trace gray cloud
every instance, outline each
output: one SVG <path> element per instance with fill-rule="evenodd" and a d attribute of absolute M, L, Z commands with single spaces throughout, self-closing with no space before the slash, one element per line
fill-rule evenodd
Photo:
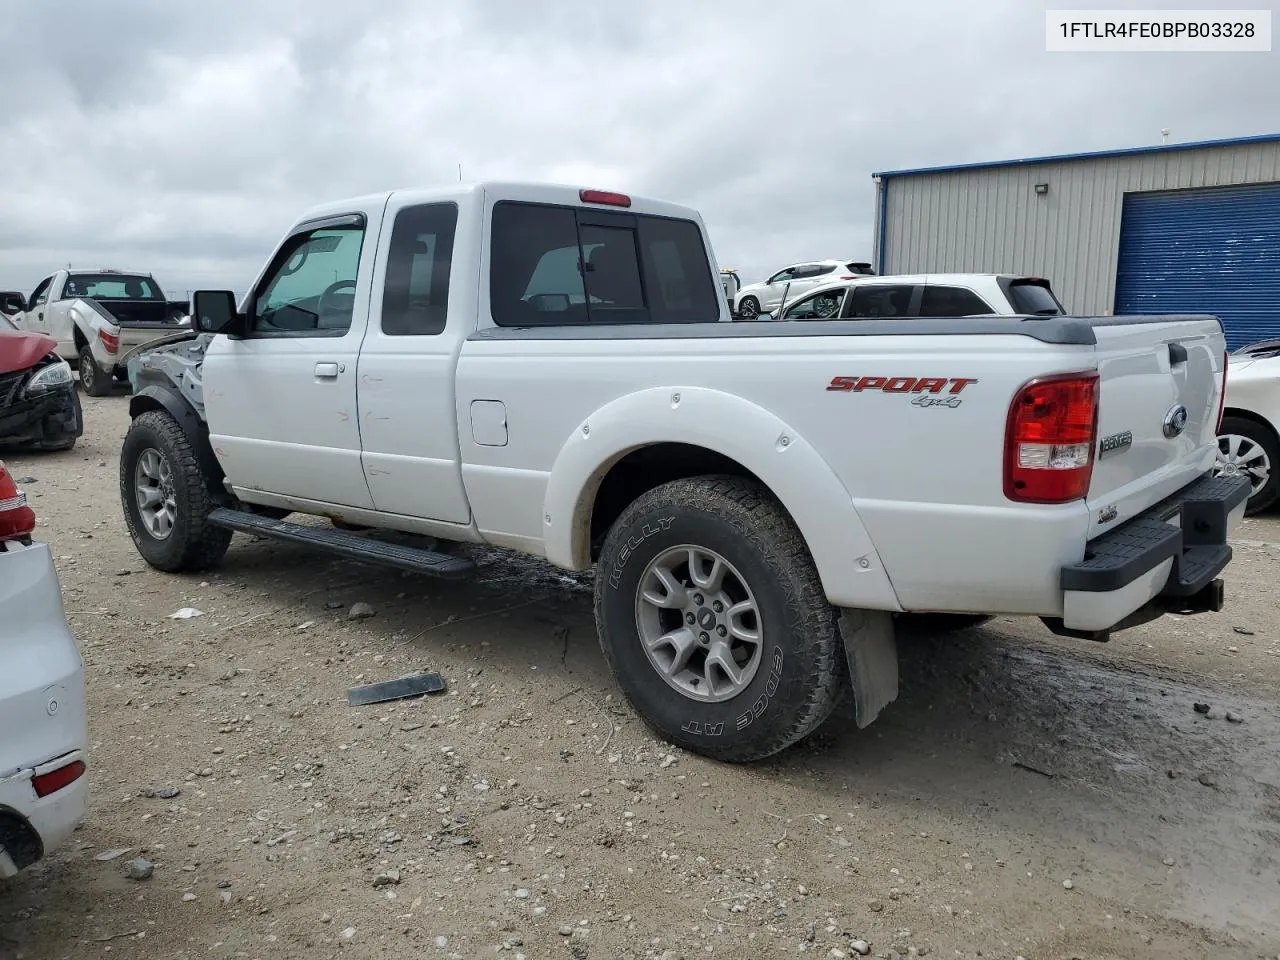
<path fill-rule="evenodd" d="M 652 0 L 627 6 L 568 0 L 549 6 L 512 0 L 398 0 L 358 5 L 328 0 L 229 0 L 200 7 L 149 0 L 1 1 L 0 113 L 6 138 L 0 153 L 0 286 L 27 289 L 63 262 L 150 269 L 176 294 L 201 284 L 243 288 L 296 214 L 316 202 L 369 191 L 455 180 L 460 162 L 467 178 L 549 179 L 630 190 L 696 205 L 707 220 L 718 257 L 754 278 L 792 259 L 870 255 L 874 170 L 1153 143 L 1167 126 L 1179 140 L 1280 131 L 1279 67 L 1273 55 L 1047 54 L 1043 8 L 1020 0 L 992 0 L 975 8 L 934 0 L 886 5 L 807 0 L 802 3 Z"/>

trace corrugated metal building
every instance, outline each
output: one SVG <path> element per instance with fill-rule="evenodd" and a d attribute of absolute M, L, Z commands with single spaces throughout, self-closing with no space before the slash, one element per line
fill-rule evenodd
<path fill-rule="evenodd" d="M 1280 337 L 1280 134 L 1245 138 L 875 173 L 879 204 L 873 242 L 878 273 L 1003 272 L 1047 277 L 1070 312 L 1081 314 L 1207 312 L 1221 316 L 1232 348 L 1267 337 Z"/>

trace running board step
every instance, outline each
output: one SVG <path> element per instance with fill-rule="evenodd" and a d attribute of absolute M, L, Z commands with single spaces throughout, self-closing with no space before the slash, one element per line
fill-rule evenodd
<path fill-rule="evenodd" d="M 214 525 L 236 531 L 310 546 L 354 560 L 396 567 L 446 579 L 463 579 L 475 571 L 475 564 L 469 559 L 414 547 L 388 543 L 335 529 L 307 526 L 227 508 L 217 508 L 209 514 L 208 521 Z"/>

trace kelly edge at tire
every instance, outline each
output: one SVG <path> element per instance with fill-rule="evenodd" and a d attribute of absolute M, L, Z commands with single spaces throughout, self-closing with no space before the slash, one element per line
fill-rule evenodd
<path fill-rule="evenodd" d="M 633 707 L 654 731 L 674 744 L 721 761 L 749 762 L 773 755 L 805 737 L 832 713 L 846 683 L 847 670 L 835 612 L 826 599 L 815 566 L 797 529 L 778 502 L 757 483 L 733 477 L 703 477 L 673 481 L 646 493 L 629 506 L 611 528 L 601 551 L 595 585 L 595 616 L 603 650 L 616 679 Z M 758 608 L 758 663 L 749 681 L 731 697 L 714 703 L 683 693 L 665 679 L 644 648 L 640 620 L 642 579 L 652 563 L 680 546 L 728 561 Z M 689 589 L 694 581 L 686 573 L 680 586 Z"/>
<path fill-rule="evenodd" d="M 215 566 L 225 554 L 232 537 L 231 531 L 208 524 L 207 517 L 215 506 L 197 457 L 181 427 L 167 412 L 154 410 L 142 414 L 134 420 L 125 438 L 120 455 L 120 491 L 123 510 L 129 532 L 140 554 L 152 566 L 168 572 L 205 570 Z M 152 536 L 141 518 L 136 485 L 138 460 L 149 451 L 156 451 L 167 464 L 171 478 L 175 512 L 172 529 L 163 540 Z"/>

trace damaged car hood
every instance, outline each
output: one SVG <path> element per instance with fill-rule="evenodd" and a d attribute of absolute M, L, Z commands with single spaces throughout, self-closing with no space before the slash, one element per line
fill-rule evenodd
<path fill-rule="evenodd" d="M 43 357 L 55 351 L 58 342 L 44 333 L 0 329 L 0 375 L 7 374 L 32 368 Z"/>

